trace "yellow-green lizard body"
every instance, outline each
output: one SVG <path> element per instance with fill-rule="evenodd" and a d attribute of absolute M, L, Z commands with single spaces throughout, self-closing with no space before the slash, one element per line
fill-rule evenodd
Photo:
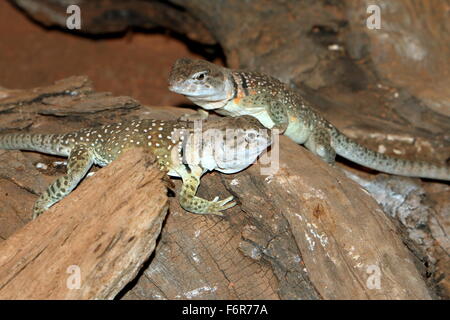
<path fill-rule="evenodd" d="M 36 134 L 28 133 L 0 135 L 0 149 L 15 149 L 37 151 L 44 153 L 68 157 L 67 174 L 54 181 L 38 199 L 33 207 L 33 219 L 71 192 L 94 164 L 105 166 L 114 160 L 126 150 L 135 147 L 148 148 L 156 157 L 160 168 L 171 176 L 181 177 L 183 182 L 178 201 L 184 209 L 193 213 L 222 215 L 220 212 L 235 205 L 231 197 L 219 201 L 217 196 L 212 202 L 195 196 L 200 182 L 200 178 L 206 171 L 215 170 L 226 173 L 232 173 L 240 171 L 252 164 L 256 159 L 271 143 L 269 132 L 253 118 L 247 117 L 202 121 L 198 129 L 193 122 L 182 121 L 138 120 L 105 125 L 97 128 L 88 128 L 65 134 Z"/>
<path fill-rule="evenodd" d="M 252 116 L 259 120 L 266 128 L 277 129 L 297 143 L 305 145 L 309 150 L 329 163 L 334 163 L 336 154 L 366 167 L 380 171 L 399 175 L 428 178 L 443 180 L 450 180 L 450 167 L 445 165 L 437 165 L 423 161 L 412 161 L 388 156 L 366 148 L 343 134 L 335 127 L 316 112 L 304 99 L 301 95 L 277 79 L 261 73 L 228 69 L 203 60 L 179 59 L 173 66 L 169 79 L 169 89 L 174 92 L 182 94 L 201 107 L 207 110 L 213 110 L 220 114 L 232 117 L 246 115 Z M 203 112 L 204 119 L 208 114 Z"/>

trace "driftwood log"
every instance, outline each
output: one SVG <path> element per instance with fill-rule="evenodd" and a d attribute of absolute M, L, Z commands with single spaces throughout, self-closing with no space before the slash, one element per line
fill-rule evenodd
<path fill-rule="evenodd" d="M 246 68 L 266 72 L 288 83 L 306 96 L 322 114 L 346 134 L 373 149 L 393 155 L 445 162 L 450 154 L 450 120 L 448 46 L 450 34 L 446 15 L 448 2 L 370 0 L 320 1 L 277 0 L 273 1 L 223 1 L 196 0 L 140 1 L 92 0 L 81 5 L 83 22 L 81 34 L 98 34 L 123 32 L 132 26 L 147 29 L 163 27 L 175 32 L 176 36 L 199 48 L 222 48 L 227 65 L 236 68 Z M 381 175 L 344 163 L 342 167 L 350 177 L 369 191 L 382 208 L 410 251 L 433 296 L 450 298 L 450 253 L 449 226 L 450 188 L 447 184 Z M 56 132 L 123 119 L 147 117 L 174 118 L 185 112 L 174 108 L 148 108 L 125 96 L 119 103 L 102 101 L 108 95 L 95 96 L 84 78 L 72 78 L 47 88 L 49 95 L 37 92 L 0 89 L 0 113 L 0 129 Z M 265 254 L 254 263 L 263 269 L 253 269 L 247 274 L 267 274 L 269 279 L 253 282 L 271 290 L 258 288 L 249 293 L 235 289 L 235 281 L 229 281 L 231 288 L 219 292 L 208 274 L 195 271 L 186 279 L 184 269 L 178 265 L 167 274 L 171 256 L 166 253 L 167 230 L 178 231 L 178 222 L 171 222 L 176 215 L 172 213 L 168 218 L 153 260 L 135 283 L 130 284 L 119 296 L 125 298 L 186 298 L 261 297 L 254 292 L 274 292 L 266 296 L 274 298 L 320 298 L 323 292 L 310 283 L 311 276 L 297 277 L 292 263 L 280 264 L 290 266 L 277 268 L 277 262 L 267 263 Z M 53 163 L 55 159 L 30 153 L 10 153 L 6 162 L 0 163 L 0 175 L 8 177 L 0 181 L 0 187 L 10 193 L 20 193 L 26 203 L 10 199 L 4 211 L 0 218 L 10 223 L 3 224 L 0 237 L 6 238 L 26 221 L 25 208 L 41 190 L 46 175 L 39 174 L 31 163 Z M 28 0 L 10 0 L 35 20 L 47 26 L 57 26 L 65 30 L 67 1 L 45 0 L 38 3 Z M 366 27 L 367 7 L 374 4 L 381 8 L 381 29 L 370 30 Z M 225 182 L 227 178 L 213 174 L 204 178 L 206 187 L 233 191 Z M 294 154 L 297 161 L 308 161 L 298 154 L 298 146 L 282 144 L 282 151 Z M 240 266 L 233 273 L 243 273 L 240 261 L 247 262 L 248 256 L 243 253 L 229 263 Z M 300 249 L 292 237 L 288 249 L 299 254 L 297 261 L 306 262 Z M 62 167 L 50 165 L 40 173 L 56 175 L 61 173 Z M 239 224 L 233 224 L 234 239 L 248 235 Z M 218 258 L 210 257 L 206 266 L 217 265 L 225 280 L 231 275 L 219 268 Z M 185 238 L 182 243 L 189 248 L 198 248 L 190 243 L 197 238 Z M 179 282 L 160 286 L 168 276 Z M 175 202 L 171 200 L 171 212 L 178 210 Z M 211 252 L 209 242 L 203 246 Z M 11 173 L 11 166 L 18 169 Z M 256 224 L 258 230 L 263 226 Z"/>
<path fill-rule="evenodd" d="M 126 294 L 126 298 L 154 298 L 263 299 L 426 299 L 430 296 L 414 264 L 414 260 L 403 244 L 394 226 L 369 194 L 337 170 L 329 167 L 308 152 L 282 136 L 280 150 L 280 170 L 272 176 L 261 176 L 261 166 L 256 165 L 241 173 L 231 176 L 214 175 L 211 179 L 205 178 L 203 196 L 212 197 L 219 189 L 221 197 L 231 192 L 240 201 L 239 207 L 230 210 L 225 218 L 202 217 L 186 214 L 173 202 L 154 258 L 134 289 Z M 371 274 L 375 270 L 380 270 L 381 284 L 378 289 L 370 289 Z"/>
<path fill-rule="evenodd" d="M 63 201 L 50 208 L 44 215 L 26 225 L 6 240 L 0 243 L 0 299 L 111 299 L 128 283 L 133 279 L 153 250 L 168 208 L 168 201 L 164 185 L 161 180 L 161 172 L 152 165 L 154 158 L 140 150 L 134 150 L 125 154 L 118 160 L 86 181 Z"/>

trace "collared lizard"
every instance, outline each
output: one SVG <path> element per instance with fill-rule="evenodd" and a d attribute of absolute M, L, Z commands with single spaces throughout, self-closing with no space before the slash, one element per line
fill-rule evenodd
<path fill-rule="evenodd" d="M 96 128 L 87 128 L 65 134 L 37 134 L 25 133 L 0 135 L 0 149 L 13 149 L 28 150 L 68 157 L 67 174 L 54 181 L 36 201 L 33 210 L 33 219 L 71 192 L 94 164 L 105 166 L 114 160 L 127 149 L 135 147 L 149 148 L 156 157 L 159 167 L 169 175 L 182 178 L 183 183 L 179 196 L 180 205 L 186 210 L 194 213 L 222 215 L 221 211 L 225 210 L 235 205 L 232 196 L 222 200 L 215 199 L 210 201 L 195 196 L 202 176 L 206 171 L 215 170 L 225 173 L 234 173 L 244 169 L 253 163 L 256 159 L 271 143 L 270 131 L 266 129 L 252 117 L 246 116 L 242 117 L 203 121 L 199 130 L 192 122 L 182 121 L 142 120 L 130 121 L 104 125 Z"/>
<path fill-rule="evenodd" d="M 450 180 L 450 166 L 438 165 L 423 161 L 414 161 L 392 157 L 371 150 L 363 146 L 346 136 L 314 110 L 302 96 L 282 82 L 270 76 L 257 72 L 234 70 L 219 66 L 203 60 L 195 60 L 183 58 L 176 61 L 169 76 L 169 90 L 184 95 L 197 105 L 207 110 L 213 110 L 222 115 L 233 116 L 250 115 L 259 120 L 266 128 L 277 129 L 298 144 L 304 144 L 307 149 L 329 163 L 334 163 L 336 154 L 363 166 L 384 172 L 398 175 L 427 178 L 442 180 Z M 206 119 L 207 113 L 203 111 L 200 116 Z"/>

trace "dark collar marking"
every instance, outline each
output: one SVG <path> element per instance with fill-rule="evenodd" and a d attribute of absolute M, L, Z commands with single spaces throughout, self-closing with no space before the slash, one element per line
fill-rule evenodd
<path fill-rule="evenodd" d="M 233 75 L 231 74 L 230 73 L 230 78 L 233 85 L 233 95 L 232 99 L 235 99 L 237 97 L 238 91 L 238 86 L 235 80 Z"/>
<path fill-rule="evenodd" d="M 242 73 L 239 73 L 239 75 L 241 79 L 242 87 L 246 97 L 247 96 L 249 95 L 248 89 L 248 86 L 247 81 L 245 77 Z"/>

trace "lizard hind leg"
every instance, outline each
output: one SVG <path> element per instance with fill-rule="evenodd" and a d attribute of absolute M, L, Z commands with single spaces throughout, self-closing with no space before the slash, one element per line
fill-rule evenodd
<path fill-rule="evenodd" d="M 190 212 L 198 214 L 210 214 L 222 216 L 221 212 L 236 205 L 236 202 L 230 202 L 233 198 L 232 196 L 220 201 L 218 197 L 211 201 L 195 196 L 195 195 L 200 184 L 200 178 L 203 172 L 202 168 L 198 166 L 189 166 L 189 169 L 182 165 L 176 170 L 180 175 L 183 181 L 183 184 L 179 196 L 179 202 L 182 208 Z"/>
<path fill-rule="evenodd" d="M 318 129 L 313 132 L 308 138 L 304 145 L 309 150 L 314 154 L 320 157 L 321 159 L 330 164 L 334 164 L 335 162 L 336 153 L 331 144 L 331 137 L 329 132 L 325 129 Z"/>
<path fill-rule="evenodd" d="M 75 147 L 71 152 L 68 160 L 67 169 L 67 174 L 55 180 L 37 200 L 33 208 L 33 219 L 37 218 L 37 217 L 54 204 L 62 199 L 70 193 L 77 185 L 82 178 L 86 175 L 93 163 L 93 157 L 88 148 L 79 146 L 81 147 Z"/>

